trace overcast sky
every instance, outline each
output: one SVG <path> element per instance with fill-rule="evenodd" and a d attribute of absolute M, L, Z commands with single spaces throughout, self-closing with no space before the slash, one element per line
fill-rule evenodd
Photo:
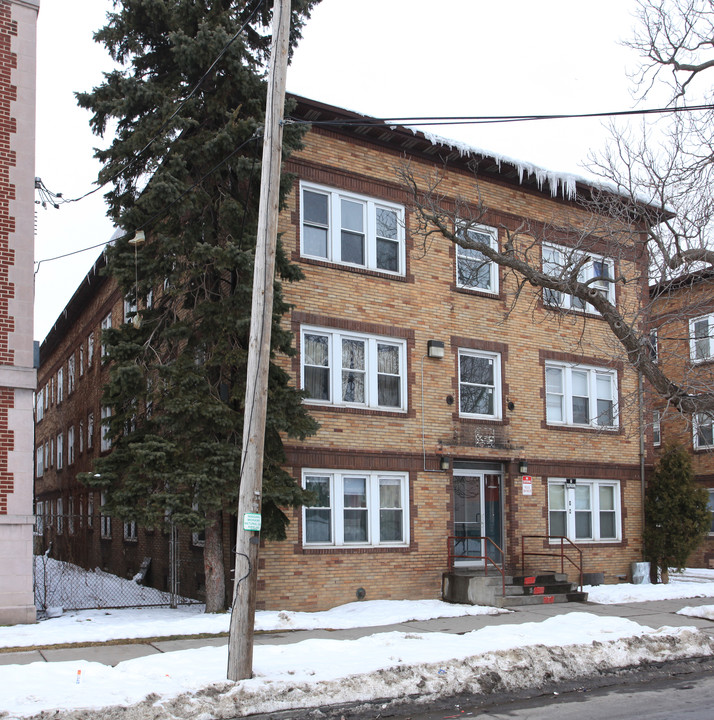
<path fill-rule="evenodd" d="M 633 34 L 635 0 L 600 0 L 597 4 L 565 0 L 490 2 L 471 0 L 321 0 L 309 22 L 288 74 L 288 91 L 377 117 L 542 114 L 604 112 L 634 107 L 627 70 L 636 68 L 637 58 L 619 43 Z M 77 108 L 73 93 L 93 88 L 110 62 L 103 48 L 92 41 L 92 33 L 102 26 L 112 0 L 71 0 L 71 13 L 63 0 L 42 0 L 38 24 L 37 174 L 52 191 L 73 199 L 91 190 L 98 171 L 92 148 L 103 143 L 89 132 L 89 113 Z M 603 146 L 607 135 L 598 120 L 561 120 L 503 125 L 444 126 L 437 129 L 438 134 L 555 170 L 587 174 L 582 166 L 590 150 Z M 79 202 L 37 211 L 36 260 L 43 260 L 108 241 L 112 233 L 100 191 Z M 35 339 L 42 340 L 101 251 L 96 248 L 61 260 L 42 262 L 36 275 Z"/>

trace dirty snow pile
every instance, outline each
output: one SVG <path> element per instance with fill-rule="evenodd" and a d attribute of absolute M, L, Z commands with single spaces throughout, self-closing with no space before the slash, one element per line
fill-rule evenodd
<path fill-rule="evenodd" d="M 484 693 L 536 686 L 550 680 L 559 681 L 617 667 L 714 653 L 713 641 L 693 628 L 662 628 L 654 630 L 625 619 L 575 612 L 537 622 L 487 627 L 461 635 L 436 632 L 386 632 L 356 639 L 311 639 L 291 644 L 257 645 L 254 651 L 254 678 L 236 683 L 226 682 L 227 647 L 208 647 L 148 656 L 120 663 L 115 667 L 84 661 L 42 663 L 0 666 L 1 707 L 12 718 L 34 715 L 43 718 L 87 718 L 81 709 L 91 709 L 92 719 L 113 718 L 111 707 L 122 706 L 122 717 L 128 720 L 231 718 L 248 714 L 359 701 L 417 696 L 426 701 L 464 691 Z"/>

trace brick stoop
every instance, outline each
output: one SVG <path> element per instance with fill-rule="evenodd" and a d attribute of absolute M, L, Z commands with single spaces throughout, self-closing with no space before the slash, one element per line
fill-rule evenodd
<path fill-rule="evenodd" d="M 549 573 L 526 576 L 506 576 L 504 597 L 501 576 L 492 572 L 487 577 L 482 570 L 453 570 L 442 575 L 442 599 L 447 602 L 494 606 L 504 608 L 530 605 L 569 602 L 586 602 L 587 593 L 577 591 L 577 585 L 568 581 L 567 575 L 558 573 Z"/>

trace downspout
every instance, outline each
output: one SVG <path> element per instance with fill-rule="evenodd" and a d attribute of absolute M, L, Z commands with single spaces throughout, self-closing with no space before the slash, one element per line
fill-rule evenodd
<path fill-rule="evenodd" d="M 641 496 L 641 506 L 642 528 L 644 532 L 645 514 L 645 435 L 644 412 L 644 395 L 643 376 L 640 370 L 638 373 L 638 404 L 639 426 L 639 446 L 640 468 Z"/>

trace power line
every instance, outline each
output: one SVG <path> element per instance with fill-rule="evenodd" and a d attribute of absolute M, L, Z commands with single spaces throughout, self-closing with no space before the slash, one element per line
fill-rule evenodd
<path fill-rule="evenodd" d="M 154 135 L 123 169 L 119 170 L 100 185 L 76 198 L 64 199 L 61 194 L 57 194 L 46 191 L 51 195 L 62 200 L 61 204 L 78 202 L 94 194 L 113 181 L 129 168 L 134 165 L 159 137 L 169 124 L 181 111 L 207 78 L 232 45 L 244 31 L 252 21 L 265 0 L 258 0 L 245 22 L 224 46 L 211 65 L 204 73 L 187 96 L 182 100 L 174 111 L 162 124 Z"/>
<path fill-rule="evenodd" d="M 284 124 L 322 126 L 348 126 L 359 127 L 389 125 L 396 124 L 414 126 L 419 126 L 510 123 L 549 120 L 617 117 L 639 115 L 671 114 L 687 112 L 714 110 L 713 103 L 693 106 L 671 107 L 587 113 L 544 114 L 488 116 L 416 116 L 410 117 L 390 116 L 379 118 L 349 118 L 337 120 L 312 121 L 293 118 L 287 118 Z"/>

